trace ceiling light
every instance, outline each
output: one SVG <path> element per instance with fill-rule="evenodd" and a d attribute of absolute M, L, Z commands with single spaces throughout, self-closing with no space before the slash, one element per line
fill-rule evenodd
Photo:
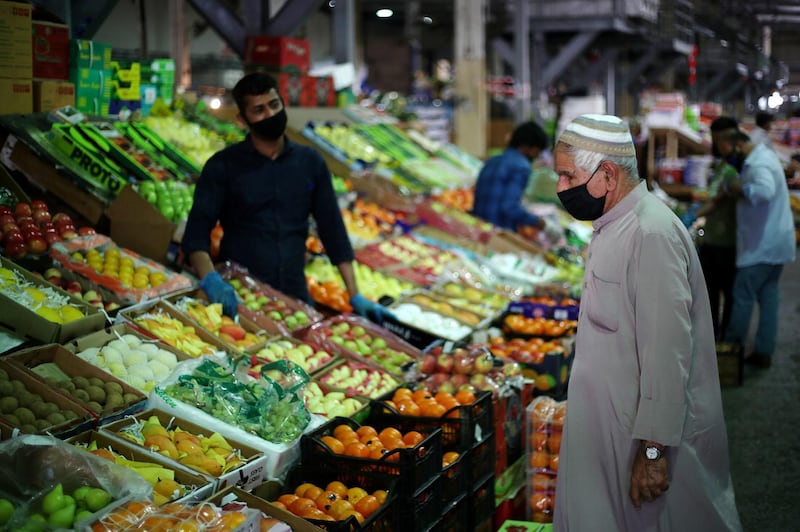
<path fill-rule="evenodd" d="M 381 8 L 383 9 L 378 9 L 376 12 L 376 16 L 379 18 L 388 18 L 393 16 L 393 12 L 391 9 L 385 8 Z"/>
<path fill-rule="evenodd" d="M 329 0 L 328 5 L 329 8 L 335 8 L 336 4 L 336 1 L 334 0 Z"/>
<path fill-rule="evenodd" d="M 767 104 L 770 108 L 775 109 L 780 107 L 784 102 L 784 100 L 780 94 L 775 90 L 767 99 Z"/>
<path fill-rule="evenodd" d="M 433 19 L 431 17 L 427 16 L 423 16 L 422 18 L 422 22 L 429 25 L 433 23 Z"/>

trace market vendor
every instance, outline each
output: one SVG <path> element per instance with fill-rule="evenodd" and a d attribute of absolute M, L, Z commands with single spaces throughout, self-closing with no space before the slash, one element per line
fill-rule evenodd
<path fill-rule="evenodd" d="M 239 112 L 238 117 L 249 127 L 250 133 L 244 140 L 217 153 L 208 160 L 196 186 L 193 206 L 189 215 L 182 242 L 183 252 L 200 279 L 200 286 L 212 302 L 222 303 L 226 315 L 236 316 L 237 298 L 234 290 L 215 270 L 209 253 L 211 229 L 219 222 L 225 230 L 220 246 L 219 260 L 232 260 L 246 267 L 259 279 L 284 293 L 310 302 L 304 271 L 305 261 L 305 244 L 309 229 L 309 215 L 314 217 L 321 240 L 332 263 L 337 265 L 350 296 L 350 304 L 356 312 L 380 323 L 388 313 L 384 307 L 366 299 L 358 290 L 352 264 L 354 255 L 334 193 L 330 173 L 323 159 L 315 149 L 291 142 L 285 135 L 287 115 L 274 78 L 265 73 L 252 73 L 242 78 L 232 90 Z"/>
<path fill-rule="evenodd" d="M 531 175 L 531 164 L 548 145 L 547 135 L 541 127 L 534 122 L 527 122 L 515 127 L 505 152 L 488 160 L 480 171 L 475 188 L 473 214 L 499 227 L 515 231 L 528 227 L 534 227 L 544 232 L 550 242 L 557 243 L 563 238 L 564 232 L 558 222 L 534 215 L 526 210 L 521 201 Z"/>
<path fill-rule="evenodd" d="M 694 243 L 681 221 L 650 191 L 638 176 L 635 147 L 627 127 L 617 116 L 582 115 L 568 124 L 554 148 L 554 168 L 559 177 L 557 191 L 564 208 L 578 220 L 592 220 L 594 232 L 588 248 L 565 425 L 561 443 L 553 528 L 558 531 L 610 530 L 645 531 L 741 531 L 729 469 L 728 446 L 717 367 L 714 334 L 705 282 Z"/>

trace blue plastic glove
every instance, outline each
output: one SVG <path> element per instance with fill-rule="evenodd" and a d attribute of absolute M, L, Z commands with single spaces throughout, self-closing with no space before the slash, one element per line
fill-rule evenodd
<path fill-rule="evenodd" d="M 221 303 L 222 305 L 224 314 L 229 316 L 234 319 L 237 315 L 238 303 L 238 298 L 233 287 L 222 279 L 218 272 L 214 271 L 206 275 L 199 284 L 200 288 L 204 291 L 208 298 L 213 303 Z"/>
<path fill-rule="evenodd" d="M 359 293 L 355 296 L 351 298 L 350 303 L 356 313 L 375 322 L 380 325 L 388 317 L 396 319 L 392 313 L 382 305 L 369 300 Z"/>

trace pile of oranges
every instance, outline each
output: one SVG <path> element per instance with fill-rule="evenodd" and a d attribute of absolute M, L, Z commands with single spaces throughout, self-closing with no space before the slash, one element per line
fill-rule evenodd
<path fill-rule="evenodd" d="M 530 486 L 529 514 L 534 522 L 551 522 L 554 508 L 555 487 L 558 470 L 560 445 L 567 403 L 565 401 L 557 402 L 547 396 L 540 396 L 535 399 L 528 408 L 527 412 L 528 450 L 528 482 Z"/>
<path fill-rule="evenodd" d="M 460 189 L 447 189 L 432 198 L 450 207 L 452 207 L 464 212 L 470 212 L 474 205 L 474 188 L 462 188 Z"/>
<path fill-rule="evenodd" d="M 309 293 L 315 301 L 341 312 L 352 312 L 352 307 L 349 303 L 349 296 L 345 287 L 341 284 L 335 281 L 325 281 L 321 282 L 315 278 L 307 276 L 307 282 Z"/>
<path fill-rule="evenodd" d="M 388 497 L 388 492 L 384 490 L 376 490 L 371 493 L 360 487 L 348 487 L 340 481 L 332 481 L 326 485 L 324 489 L 312 483 L 302 483 L 291 493 L 285 493 L 276 500 L 272 504 L 289 511 L 302 518 L 326 521 L 343 521 L 353 516 L 361 524 L 379 510 Z"/>
<path fill-rule="evenodd" d="M 414 447 L 424 440 L 425 436 L 418 431 L 409 431 L 404 434 L 399 430 L 393 427 L 387 427 L 379 431 L 371 426 L 365 425 L 354 429 L 345 423 L 336 426 L 331 433 L 320 438 L 320 442 L 333 453 L 359 458 L 382 459 L 389 461 L 399 461 L 399 453 L 391 453 L 396 449 L 409 449 Z"/>
<path fill-rule="evenodd" d="M 503 321 L 503 328 L 512 332 L 535 336 L 561 337 L 570 332 L 577 326 L 577 321 L 569 320 L 557 320 L 542 318 L 531 318 L 518 314 L 508 314 Z"/>
<path fill-rule="evenodd" d="M 384 401 L 393 411 L 407 416 L 420 417 L 431 417 L 438 418 L 443 417 L 460 418 L 459 410 L 455 407 L 469 405 L 475 402 L 475 395 L 471 391 L 464 389 L 458 391 L 455 395 L 449 392 L 441 391 L 434 394 L 426 389 L 421 389 L 414 391 L 407 388 L 398 388 L 394 393 L 392 399 Z"/>
<path fill-rule="evenodd" d="M 178 530 L 188 532 L 229 532 L 237 529 L 248 521 L 248 514 L 237 510 L 232 511 L 224 510 L 210 503 L 169 503 L 159 507 L 147 501 L 132 501 L 117 508 L 92 525 L 92 532 L 111 532 L 132 531 L 165 532 Z"/>

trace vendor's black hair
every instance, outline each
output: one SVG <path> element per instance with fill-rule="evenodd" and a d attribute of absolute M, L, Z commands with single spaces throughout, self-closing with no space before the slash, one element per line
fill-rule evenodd
<path fill-rule="evenodd" d="M 711 122 L 710 127 L 710 132 L 717 132 L 729 129 L 738 129 L 738 122 L 735 118 L 726 116 L 721 116 Z"/>
<path fill-rule="evenodd" d="M 278 92 L 278 85 L 275 79 L 271 75 L 260 72 L 255 72 L 246 75 L 237 82 L 232 92 L 233 97 L 241 114 L 245 116 L 246 97 L 265 94 L 274 89 Z"/>
<path fill-rule="evenodd" d="M 523 123 L 516 127 L 513 132 L 508 146 L 512 148 L 517 148 L 522 146 L 535 147 L 543 150 L 547 148 L 549 144 L 548 138 L 544 130 L 536 123 L 531 121 Z"/>
<path fill-rule="evenodd" d="M 763 129 L 775 120 L 775 117 L 770 113 L 761 111 L 756 114 L 755 120 L 757 126 Z"/>

